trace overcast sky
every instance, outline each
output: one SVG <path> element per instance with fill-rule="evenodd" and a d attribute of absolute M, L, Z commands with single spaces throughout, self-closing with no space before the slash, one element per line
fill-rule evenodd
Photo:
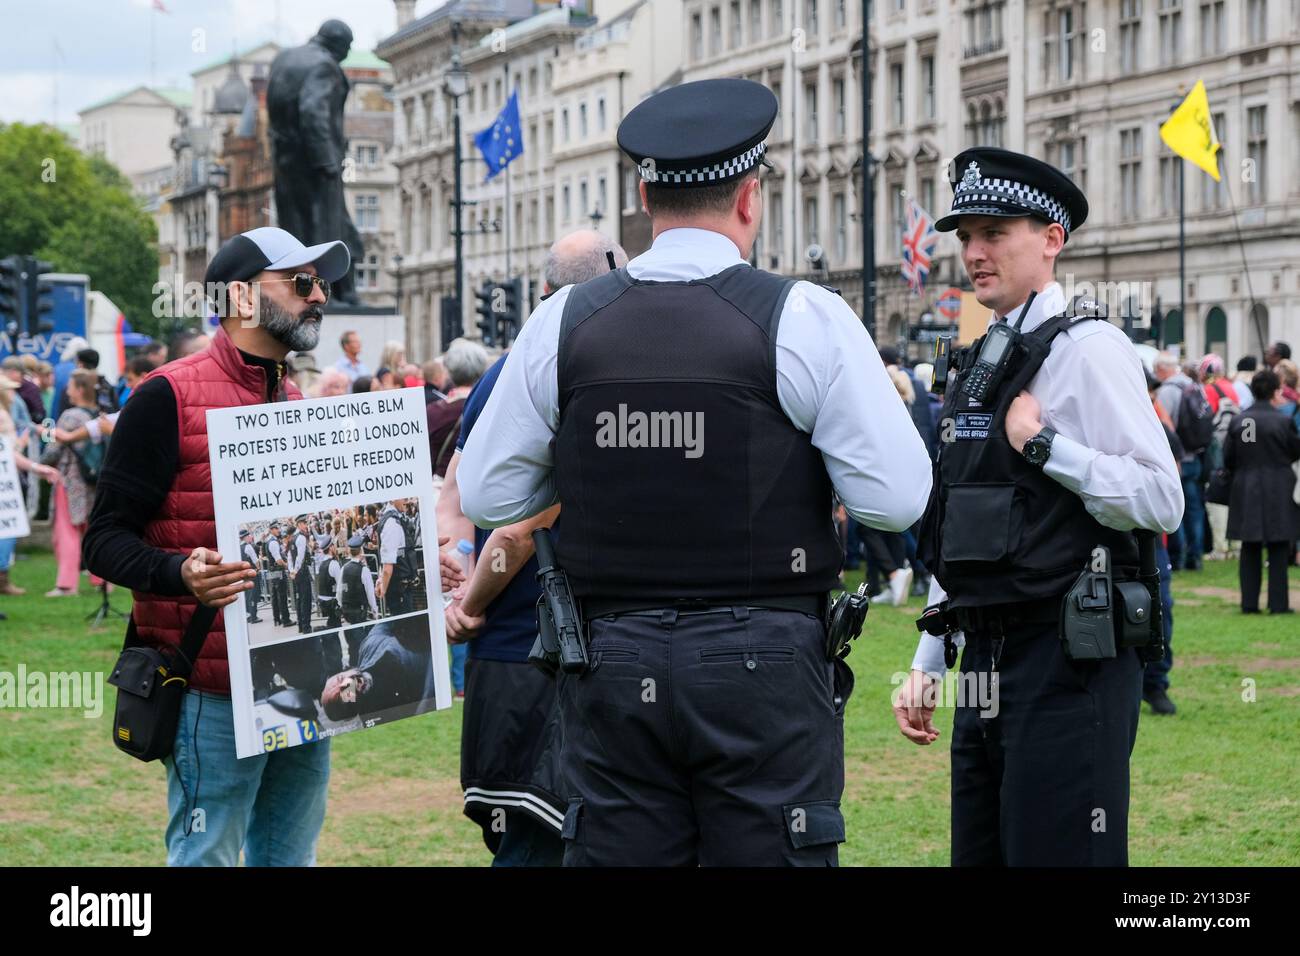
<path fill-rule="evenodd" d="M 190 87 L 190 72 L 230 53 L 234 44 L 244 50 L 270 38 L 289 46 L 306 41 L 324 20 L 334 17 L 344 20 L 354 31 L 354 48 L 373 49 L 377 41 L 395 32 L 396 18 L 393 0 L 161 0 L 169 13 L 151 12 L 152 0 L 0 0 L 6 26 L 0 33 L 0 121 L 76 123 L 78 109 L 150 81 L 150 24 L 153 20 L 155 72 L 153 85 Z M 441 6 L 444 0 L 419 0 L 415 13 L 419 17 Z"/>

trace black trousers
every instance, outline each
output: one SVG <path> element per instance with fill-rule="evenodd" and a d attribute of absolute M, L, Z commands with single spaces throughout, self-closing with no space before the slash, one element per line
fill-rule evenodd
<path fill-rule="evenodd" d="M 310 633 L 312 629 L 311 623 L 313 607 L 312 589 L 310 575 L 305 566 L 294 579 L 295 613 L 300 633 Z"/>
<path fill-rule="evenodd" d="M 284 575 L 271 581 L 271 600 L 274 623 L 281 625 L 291 625 L 288 603 L 288 582 Z"/>
<path fill-rule="evenodd" d="M 695 866 L 836 865 L 845 830 L 839 804 L 844 784 L 843 705 L 836 707 L 834 670 L 824 655 L 825 624 L 810 614 L 739 607 L 679 615 L 676 611 L 638 612 L 596 619 L 590 623 L 592 669 L 583 676 L 560 675 L 561 775 L 570 792 L 564 823 L 565 865 Z"/>
<path fill-rule="evenodd" d="M 1239 570 L 1242 609 L 1246 611 L 1259 611 L 1259 596 L 1261 587 L 1263 550 L 1267 549 L 1269 572 L 1267 599 L 1270 612 L 1281 612 L 1289 607 L 1287 558 L 1291 546 L 1290 542 L 1242 542 L 1241 548 Z"/>
<path fill-rule="evenodd" d="M 1129 799 L 1129 759 L 1136 739 L 1143 668 L 1134 648 L 1123 648 L 1113 660 L 1075 663 L 1064 656 L 1056 622 L 1022 627 L 1005 639 L 998 659 L 996 695 L 985 694 L 995 644 L 988 635 L 967 633 L 958 686 L 967 690 L 956 707 L 951 748 L 952 778 L 952 865 L 957 866 L 1127 866 L 1127 819 Z"/>
<path fill-rule="evenodd" d="M 254 623 L 258 621 L 258 606 L 262 599 L 263 581 L 261 573 L 254 577 L 252 590 L 248 591 L 245 599 L 248 612 L 247 617 L 248 623 Z"/>

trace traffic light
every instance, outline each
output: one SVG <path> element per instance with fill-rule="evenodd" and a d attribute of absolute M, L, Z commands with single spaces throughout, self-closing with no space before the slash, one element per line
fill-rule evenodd
<path fill-rule="evenodd" d="M 42 318 L 53 310 L 51 282 L 41 277 L 53 269 L 52 263 L 29 256 L 25 261 L 25 319 L 23 331 L 31 337 L 53 331 L 53 323 Z"/>
<path fill-rule="evenodd" d="M 500 287 L 502 291 L 501 298 L 501 309 L 498 314 L 498 340 L 502 347 L 510 345 L 519 333 L 522 323 L 521 309 L 523 300 L 521 279 L 516 277 Z"/>
<path fill-rule="evenodd" d="M 23 314 L 24 296 L 22 275 L 23 271 L 23 256 L 12 255 L 0 260 L 0 328 L 12 338 L 23 328 Z"/>
<path fill-rule="evenodd" d="M 476 313 L 480 316 L 476 323 L 481 333 L 483 344 L 490 347 L 495 343 L 496 315 L 494 308 L 497 287 L 495 283 L 486 279 L 474 294 L 477 301 Z"/>

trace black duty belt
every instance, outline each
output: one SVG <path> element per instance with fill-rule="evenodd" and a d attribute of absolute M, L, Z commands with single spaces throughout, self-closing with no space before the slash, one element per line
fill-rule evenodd
<path fill-rule="evenodd" d="M 667 601 L 655 598 L 625 599 L 586 597 L 580 599 L 582 617 L 587 620 L 608 616 L 643 611 L 676 610 L 680 615 L 738 606 L 808 613 L 825 621 L 829 599 L 827 594 L 804 595 L 716 597 Z"/>
<path fill-rule="evenodd" d="M 982 606 L 963 606 L 952 609 L 960 629 L 967 632 L 1014 637 L 1014 630 L 1019 627 L 1040 625 L 1059 621 L 1063 596 L 1024 602 Z"/>

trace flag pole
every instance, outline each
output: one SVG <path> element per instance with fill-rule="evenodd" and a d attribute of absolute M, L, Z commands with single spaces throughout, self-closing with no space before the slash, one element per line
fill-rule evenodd
<path fill-rule="evenodd" d="M 1180 286 L 1179 290 L 1180 316 L 1184 332 L 1184 342 L 1190 324 L 1187 319 L 1185 300 L 1186 289 L 1185 266 L 1185 166 L 1187 161 L 1179 157 L 1179 272 Z"/>
<path fill-rule="evenodd" d="M 1262 352 L 1267 346 L 1255 309 L 1256 300 L 1254 295 L 1248 262 L 1244 247 L 1244 243 L 1234 198 L 1225 173 L 1226 168 L 1220 161 L 1222 157 L 1222 146 L 1215 158 L 1216 164 L 1220 170 L 1220 178 L 1228 197 L 1233 221 L 1234 229 L 1242 261 L 1243 271 L 1248 293 L 1250 318 L 1255 327 L 1256 335 Z"/>
<path fill-rule="evenodd" d="M 511 280 L 511 201 L 509 159 L 514 157 L 508 157 L 505 169 L 505 205 L 504 218 L 505 240 L 505 278 L 507 282 Z M 511 95 L 510 80 L 510 68 L 509 61 L 503 62 L 504 86 L 508 103 Z M 522 142 L 522 130 L 518 132 Z"/>

